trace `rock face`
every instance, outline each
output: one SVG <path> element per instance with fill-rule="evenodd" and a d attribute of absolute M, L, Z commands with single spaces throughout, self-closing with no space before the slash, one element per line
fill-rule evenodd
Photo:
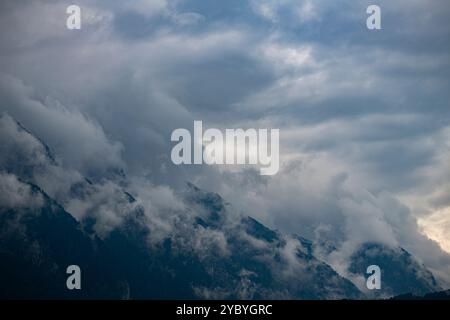
<path fill-rule="evenodd" d="M 121 173 L 119 182 L 115 180 L 90 181 L 81 174 L 62 167 L 46 145 L 8 116 L 2 116 L 0 120 L 0 298 L 125 299 L 349 299 L 366 298 L 352 282 L 336 273 L 332 267 L 314 256 L 313 242 L 298 236 L 285 235 L 268 228 L 253 218 L 237 213 L 217 194 L 202 190 L 189 183 L 185 191 L 176 194 L 177 200 L 184 206 L 157 217 L 139 200 L 126 191 L 125 175 Z M 432 275 L 405 251 L 386 248 L 369 243 L 353 255 L 350 272 L 364 275 L 366 263 L 379 264 L 384 271 L 383 282 L 391 295 L 409 292 L 419 294 L 434 291 L 437 287 Z M 82 271 L 82 290 L 67 290 L 66 285 L 66 267 L 73 264 L 79 265 Z"/>

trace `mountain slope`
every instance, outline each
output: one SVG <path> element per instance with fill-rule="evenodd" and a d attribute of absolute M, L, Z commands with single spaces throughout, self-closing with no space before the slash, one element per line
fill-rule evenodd
<path fill-rule="evenodd" d="M 238 213 L 217 194 L 202 190 L 189 182 L 184 192 L 170 192 L 169 200 L 178 204 L 162 211 L 152 204 L 162 195 L 167 196 L 168 190 L 156 188 L 157 196 L 149 200 L 126 192 L 130 183 L 125 174 L 112 175 L 91 181 L 73 169 L 63 167 L 52 154 L 49 147 L 8 116 L 1 116 L 0 124 L 0 298 L 36 298 L 187 299 L 205 298 L 220 299 L 357 299 L 365 297 L 353 283 L 339 275 L 333 268 L 314 255 L 314 243 L 300 236 L 287 235 L 268 228 L 255 219 Z M 405 253 L 385 248 L 379 249 L 375 259 L 373 246 L 368 246 L 355 253 L 350 271 L 363 276 L 368 263 L 402 271 L 391 278 L 386 276 L 386 292 L 392 295 L 405 292 L 422 293 L 435 288 L 434 277 L 423 267 L 414 264 L 415 273 L 408 271 L 413 259 Z M 66 267 L 72 264 L 79 265 L 82 271 L 82 291 L 66 289 Z M 395 281 L 405 275 L 404 287 L 398 287 Z"/>
<path fill-rule="evenodd" d="M 380 244 L 374 243 L 366 243 L 359 248 L 352 256 L 349 271 L 354 274 L 364 274 L 368 266 L 373 265 L 378 265 L 381 270 L 381 280 L 382 286 L 381 290 L 374 290 L 370 292 L 374 297 L 389 297 L 409 293 L 415 295 L 422 295 L 441 290 L 431 272 L 426 269 L 426 267 L 421 264 L 408 252 L 402 248 L 390 248 Z"/>
<path fill-rule="evenodd" d="M 3 204 L 0 208 L 0 294 L 1 299 L 22 298 L 46 299 L 51 298 L 117 298 L 121 296 L 117 287 L 118 283 L 110 277 L 103 263 L 99 263 L 97 250 L 95 250 L 96 239 L 89 238 L 82 231 L 78 222 L 57 203 L 46 195 L 39 187 L 12 179 L 17 187 L 18 192 L 28 192 L 29 196 L 38 199 L 41 204 L 32 206 L 24 205 L 20 208 L 7 208 Z M 66 268 L 74 263 L 82 268 L 83 283 L 90 283 L 81 290 L 68 291 L 66 287 Z M 7 179 L 3 173 L 1 179 Z"/>

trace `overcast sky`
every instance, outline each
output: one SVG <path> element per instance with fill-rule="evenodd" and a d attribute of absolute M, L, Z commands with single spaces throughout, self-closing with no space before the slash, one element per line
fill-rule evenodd
<path fill-rule="evenodd" d="M 382 11 L 382 30 L 371 31 L 366 28 L 366 7 L 376 2 L 361 0 L 326 1 L 260 0 L 197 0 L 75 1 L 82 9 L 82 30 L 67 30 L 65 9 L 73 1 L 3 0 L 0 6 L 0 112 L 6 112 L 22 123 L 52 148 L 62 163 L 95 180 L 112 169 L 123 169 L 129 177 L 145 178 L 156 184 L 178 189 L 188 180 L 206 189 L 218 192 L 238 210 L 258 218 L 271 227 L 317 239 L 327 237 L 339 244 L 340 256 L 330 257 L 338 262 L 365 240 L 403 246 L 418 256 L 443 277 L 450 277 L 450 259 L 440 248 L 450 251 L 450 6 L 447 0 L 404 0 L 376 1 Z M 177 128 L 192 129 L 194 120 L 202 120 L 205 127 L 226 128 L 279 128 L 281 165 L 278 175 L 262 178 L 257 170 L 245 167 L 238 171 L 222 167 L 194 166 L 174 166 L 170 159 L 170 133 Z"/>

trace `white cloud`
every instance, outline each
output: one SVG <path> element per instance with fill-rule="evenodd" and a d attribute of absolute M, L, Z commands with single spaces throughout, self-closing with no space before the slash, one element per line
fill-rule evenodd
<path fill-rule="evenodd" d="M 450 240 L 448 237 L 450 230 L 450 208 L 445 208 L 440 210 L 439 210 L 426 217 L 419 219 L 419 224 L 425 234 L 433 240 L 437 241 L 442 248 L 444 250 L 450 253 Z"/>
<path fill-rule="evenodd" d="M 0 208 L 4 210 L 13 209 L 19 209 L 30 208 L 32 209 L 41 207 L 43 204 L 43 197 L 39 194 L 33 193 L 30 186 L 26 184 L 19 181 L 15 175 L 11 174 L 4 173 L 0 173 Z"/>

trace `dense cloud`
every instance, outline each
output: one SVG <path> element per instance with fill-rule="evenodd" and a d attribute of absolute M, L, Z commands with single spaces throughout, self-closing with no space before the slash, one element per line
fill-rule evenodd
<path fill-rule="evenodd" d="M 183 204 L 177 202 L 173 192 L 188 180 L 222 194 L 236 209 L 259 218 L 272 227 L 334 244 L 339 249 L 332 255 L 323 257 L 345 274 L 346 260 L 359 243 L 375 241 L 408 249 L 444 278 L 450 278 L 450 258 L 421 233 L 416 220 L 426 225 L 438 209 L 439 221 L 449 221 L 441 212 L 450 205 L 450 109 L 449 105 L 450 53 L 448 18 L 450 11 L 447 1 L 379 1 L 382 11 L 382 31 L 370 32 L 365 27 L 367 1 L 197 1 L 193 0 L 79 1 L 83 11 L 83 24 L 80 32 L 65 29 L 66 1 L 2 1 L 0 15 L 0 111 L 5 111 L 48 144 L 67 170 L 49 169 L 52 176 L 77 182 L 84 176 L 99 182 L 102 189 L 89 191 L 89 206 L 61 202 L 79 218 L 91 210 L 105 218 L 103 233 L 120 223 L 123 216 L 118 212 L 132 210 L 124 197 L 121 204 L 107 202 L 112 193 L 117 196 L 124 184 L 137 195 L 150 210 L 159 214 L 182 210 Z M 222 128 L 280 128 L 282 166 L 276 176 L 267 178 L 248 168 L 238 171 L 220 167 L 175 167 L 170 160 L 170 132 L 179 127 L 191 129 L 194 119 L 203 120 L 206 126 Z M 52 194 L 65 193 L 54 181 L 46 183 L 49 171 L 39 173 L 40 184 Z M 160 230 L 170 230 L 175 222 L 155 217 Z M 206 239 L 214 239 L 224 253 L 219 234 L 205 234 Z M 440 232 L 438 241 L 445 241 L 446 232 Z"/>
<path fill-rule="evenodd" d="M 16 176 L 10 174 L 0 173 L 0 208 L 4 210 L 12 209 L 33 208 L 37 208 L 42 206 L 43 201 L 41 196 L 33 193 L 29 186 L 19 181 Z"/>

